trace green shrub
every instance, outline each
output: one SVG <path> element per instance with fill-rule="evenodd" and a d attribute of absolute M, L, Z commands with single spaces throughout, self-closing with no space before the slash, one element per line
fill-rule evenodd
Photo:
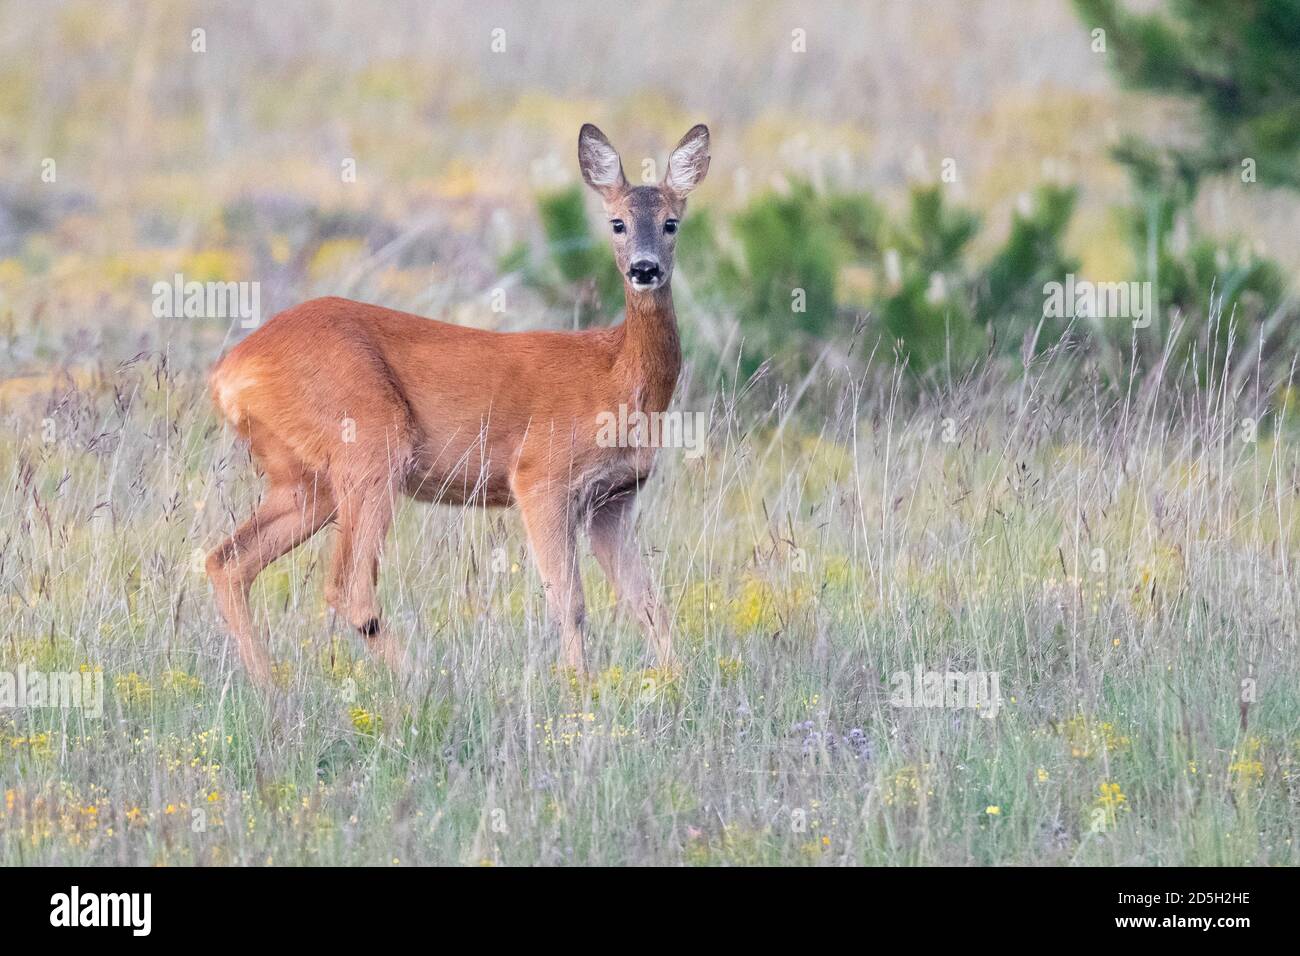
<path fill-rule="evenodd" d="M 724 307 L 737 299 L 744 287 L 738 264 L 723 253 L 718 240 L 718 230 L 714 216 L 709 209 L 692 209 L 681 224 L 676 247 L 676 274 L 685 276 L 695 297 L 711 306 Z"/>
<path fill-rule="evenodd" d="M 739 318 L 747 343 L 769 354 L 790 349 L 798 350 L 810 340 L 818 341 L 835 332 L 836 302 L 836 282 L 842 260 L 839 236 L 828 215 L 826 205 L 807 183 L 797 183 L 787 195 L 767 194 L 755 200 L 735 217 L 734 232 L 742 252 L 745 295 Z"/>
<path fill-rule="evenodd" d="M 796 375 L 828 341 L 846 343 L 862 306 L 875 315 L 878 327 L 918 375 L 942 365 L 950 370 L 973 362 L 987 349 L 988 331 L 1014 351 L 1042 315 L 1043 285 L 1076 267 L 1060 248 L 1076 200 L 1074 190 L 1046 186 L 1037 193 L 1032 212 L 1015 214 L 1009 239 L 984 269 L 971 266 L 967 252 L 981 225 L 975 213 L 946 203 L 941 185 L 917 187 L 911 193 L 907 214 L 893 223 L 868 193 L 820 192 L 807 182 L 797 181 L 785 192 L 762 194 L 722 224 L 706 209 L 685 218 L 678 244 L 678 271 L 688 276 L 693 298 L 707 308 L 735 314 L 745 341 L 739 369 L 746 376 L 773 356 Z M 551 285 L 579 297 L 583 288 L 595 288 L 606 305 L 622 290 L 608 250 L 590 235 L 581 191 L 576 187 L 538 200 L 551 266 Z M 847 265 L 861 266 L 873 277 L 866 301 L 842 302 L 837 289 Z M 1045 345 L 1061 333 L 1055 328 L 1039 338 Z M 548 283 L 535 275 L 533 283 L 546 289 Z"/>
<path fill-rule="evenodd" d="M 539 198 L 539 214 L 549 260 L 555 275 L 533 272 L 528 277 L 531 284 L 577 308 L 583 325 L 600 320 L 602 313 L 620 308 L 622 303 L 622 279 L 616 268 L 607 242 L 598 241 L 593 235 L 588 222 L 583 189 L 577 185 Z"/>
<path fill-rule="evenodd" d="M 946 206 L 940 186 L 915 187 L 910 194 L 908 213 L 901 222 L 887 228 L 884 252 L 877 260 L 877 286 L 882 292 L 878 305 L 882 327 L 913 371 L 922 373 L 942 363 L 966 363 L 979 353 L 984 333 L 972 323 L 971 301 L 964 274 L 966 248 L 978 231 L 979 219 L 971 212 Z"/>
<path fill-rule="evenodd" d="M 1039 350 L 1059 340 L 1068 324 L 1058 321 L 1042 322 L 1045 286 L 1051 282 L 1064 282 L 1065 276 L 1078 270 L 1078 260 L 1065 254 L 1061 246 L 1075 206 L 1077 191 L 1072 188 L 1047 185 L 1036 190 L 1029 213 L 1015 212 L 1007 241 L 984 269 L 977 282 L 977 322 L 992 329 L 1002 353 L 1019 353 L 1026 335 L 1035 335 Z"/>
<path fill-rule="evenodd" d="M 1156 366 L 1177 323 L 1181 324 L 1174 355 L 1181 362 L 1197 350 L 1203 382 L 1218 376 L 1227 352 L 1258 351 L 1265 363 L 1276 363 L 1278 375 L 1284 374 L 1299 344 L 1294 321 L 1272 321 L 1286 306 L 1286 276 L 1277 264 L 1252 252 L 1238 240 L 1217 240 L 1198 234 L 1193 204 L 1197 193 L 1197 175 L 1180 160 L 1131 140 L 1116 150 L 1116 157 L 1127 167 L 1133 186 L 1135 201 L 1120 212 L 1141 281 L 1151 281 L 1155 306 L 1152 324 L 1135 339 L 1140 375 Z M 1120 347 L 1128 347 L 1128 328 L 1115 332 Z"/>

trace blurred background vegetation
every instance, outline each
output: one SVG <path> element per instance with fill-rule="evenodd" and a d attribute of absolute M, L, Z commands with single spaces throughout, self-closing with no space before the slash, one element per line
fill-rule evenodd
<path fill-rule="evenodd" d="M 707 121 L 714 132 L 712 175 L 693 200 L 680 243 L 677 303 L 697 381 L 770 367 L 777 380 L 896 353 L 916 379 L 961 377 L 986 356 L 1013 369 L 1063 345 L 1114 382 L 1149 373 L 1165 355 L 1212 375 L 1228 348 L 1263 357 L 1270 384 L 1286 379 L 1298 342 L 1294 289 L 1300 126 L 1300 1 L 1117 3 L 1112 0 L 928 3 L 923 16 L 906 3 L 633 4 L 579 0 L 545 12 L 512 3 L 393 2 L 382 8 L 339 2 L 51 2 L 0 2 L 0 325 L 5 376 L 31 374 L 52 360 L 92 362 L 182 340 L 212 358 L 240 330 L 222 320 L 155 320 L 150 309 L 152 284 L 172 278 L 260 282 L 264 316 L 314 294 L 341 294 L 487 328 L 568 327 L 614 322 L 622 296 L 594 199 L 579 187 L 573 145 L 581 121 L 597 121 L 616 142 L 631 176 L 662 164 L 668 148 L 692 122 Z M 1071 273 L 1096 282 L 1152 281 L 1158 305 L 1151 329 L 1135 330 L 1127 319 L 1043 319 L 1043 285 Z"/>

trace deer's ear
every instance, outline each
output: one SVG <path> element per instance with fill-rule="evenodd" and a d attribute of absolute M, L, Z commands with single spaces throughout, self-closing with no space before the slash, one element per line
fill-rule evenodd
<path fill-rule="evenodd" d="M 681 140 L 670 154 L 664 185 L 683 198 L 703 180 L 709 167 L 710 158 L 709 149 L 709 131 L 705 125 L 699 124 L 692 128 Z"/>
<path fill-rule="evenodd" d="M 583 125 L 580 132 L 578 148 L 579 165 L 585 182 L 607 200 L 611 198 L 623 189 L 626 183 L 619 155 L 607 138 L 597 127 L 589 123 Z"/>

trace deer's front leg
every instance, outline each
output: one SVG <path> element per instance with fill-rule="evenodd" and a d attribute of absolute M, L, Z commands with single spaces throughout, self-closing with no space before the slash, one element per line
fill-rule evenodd
<path fill-rule="evenodd" d="M 563 662 L 584 676 L 587 672 L 584 648 L 585 622 L 585 603 L 579 571 L 576 543 L 576 518 L 569 495 L 534 492 L 517 495 L 532 553 L 545 589 L 549 613 L 560 628 Z"/>
<path fill-rule="evenodd" d="M 592 549 L 603 571 L 613 586 L 619 601 L 631 610 L 654 650 L 660 666 L 668 669 L 675 664 L 668 618 L 653 579 L 643 559 L 633 533 L 634 498 L 630 493 L 613 498 L 593 510 L 590 525 Z"/>

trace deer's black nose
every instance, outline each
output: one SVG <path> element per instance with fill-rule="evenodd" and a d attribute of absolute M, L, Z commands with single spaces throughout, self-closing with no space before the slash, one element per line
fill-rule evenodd
<path fill-rule="evenodd" d="M 649 284 L 660 278 L 661 272 L 658 262 L 648 259 L 639 259 L 629 265 L 628 277 L 635 283 Z"/>

